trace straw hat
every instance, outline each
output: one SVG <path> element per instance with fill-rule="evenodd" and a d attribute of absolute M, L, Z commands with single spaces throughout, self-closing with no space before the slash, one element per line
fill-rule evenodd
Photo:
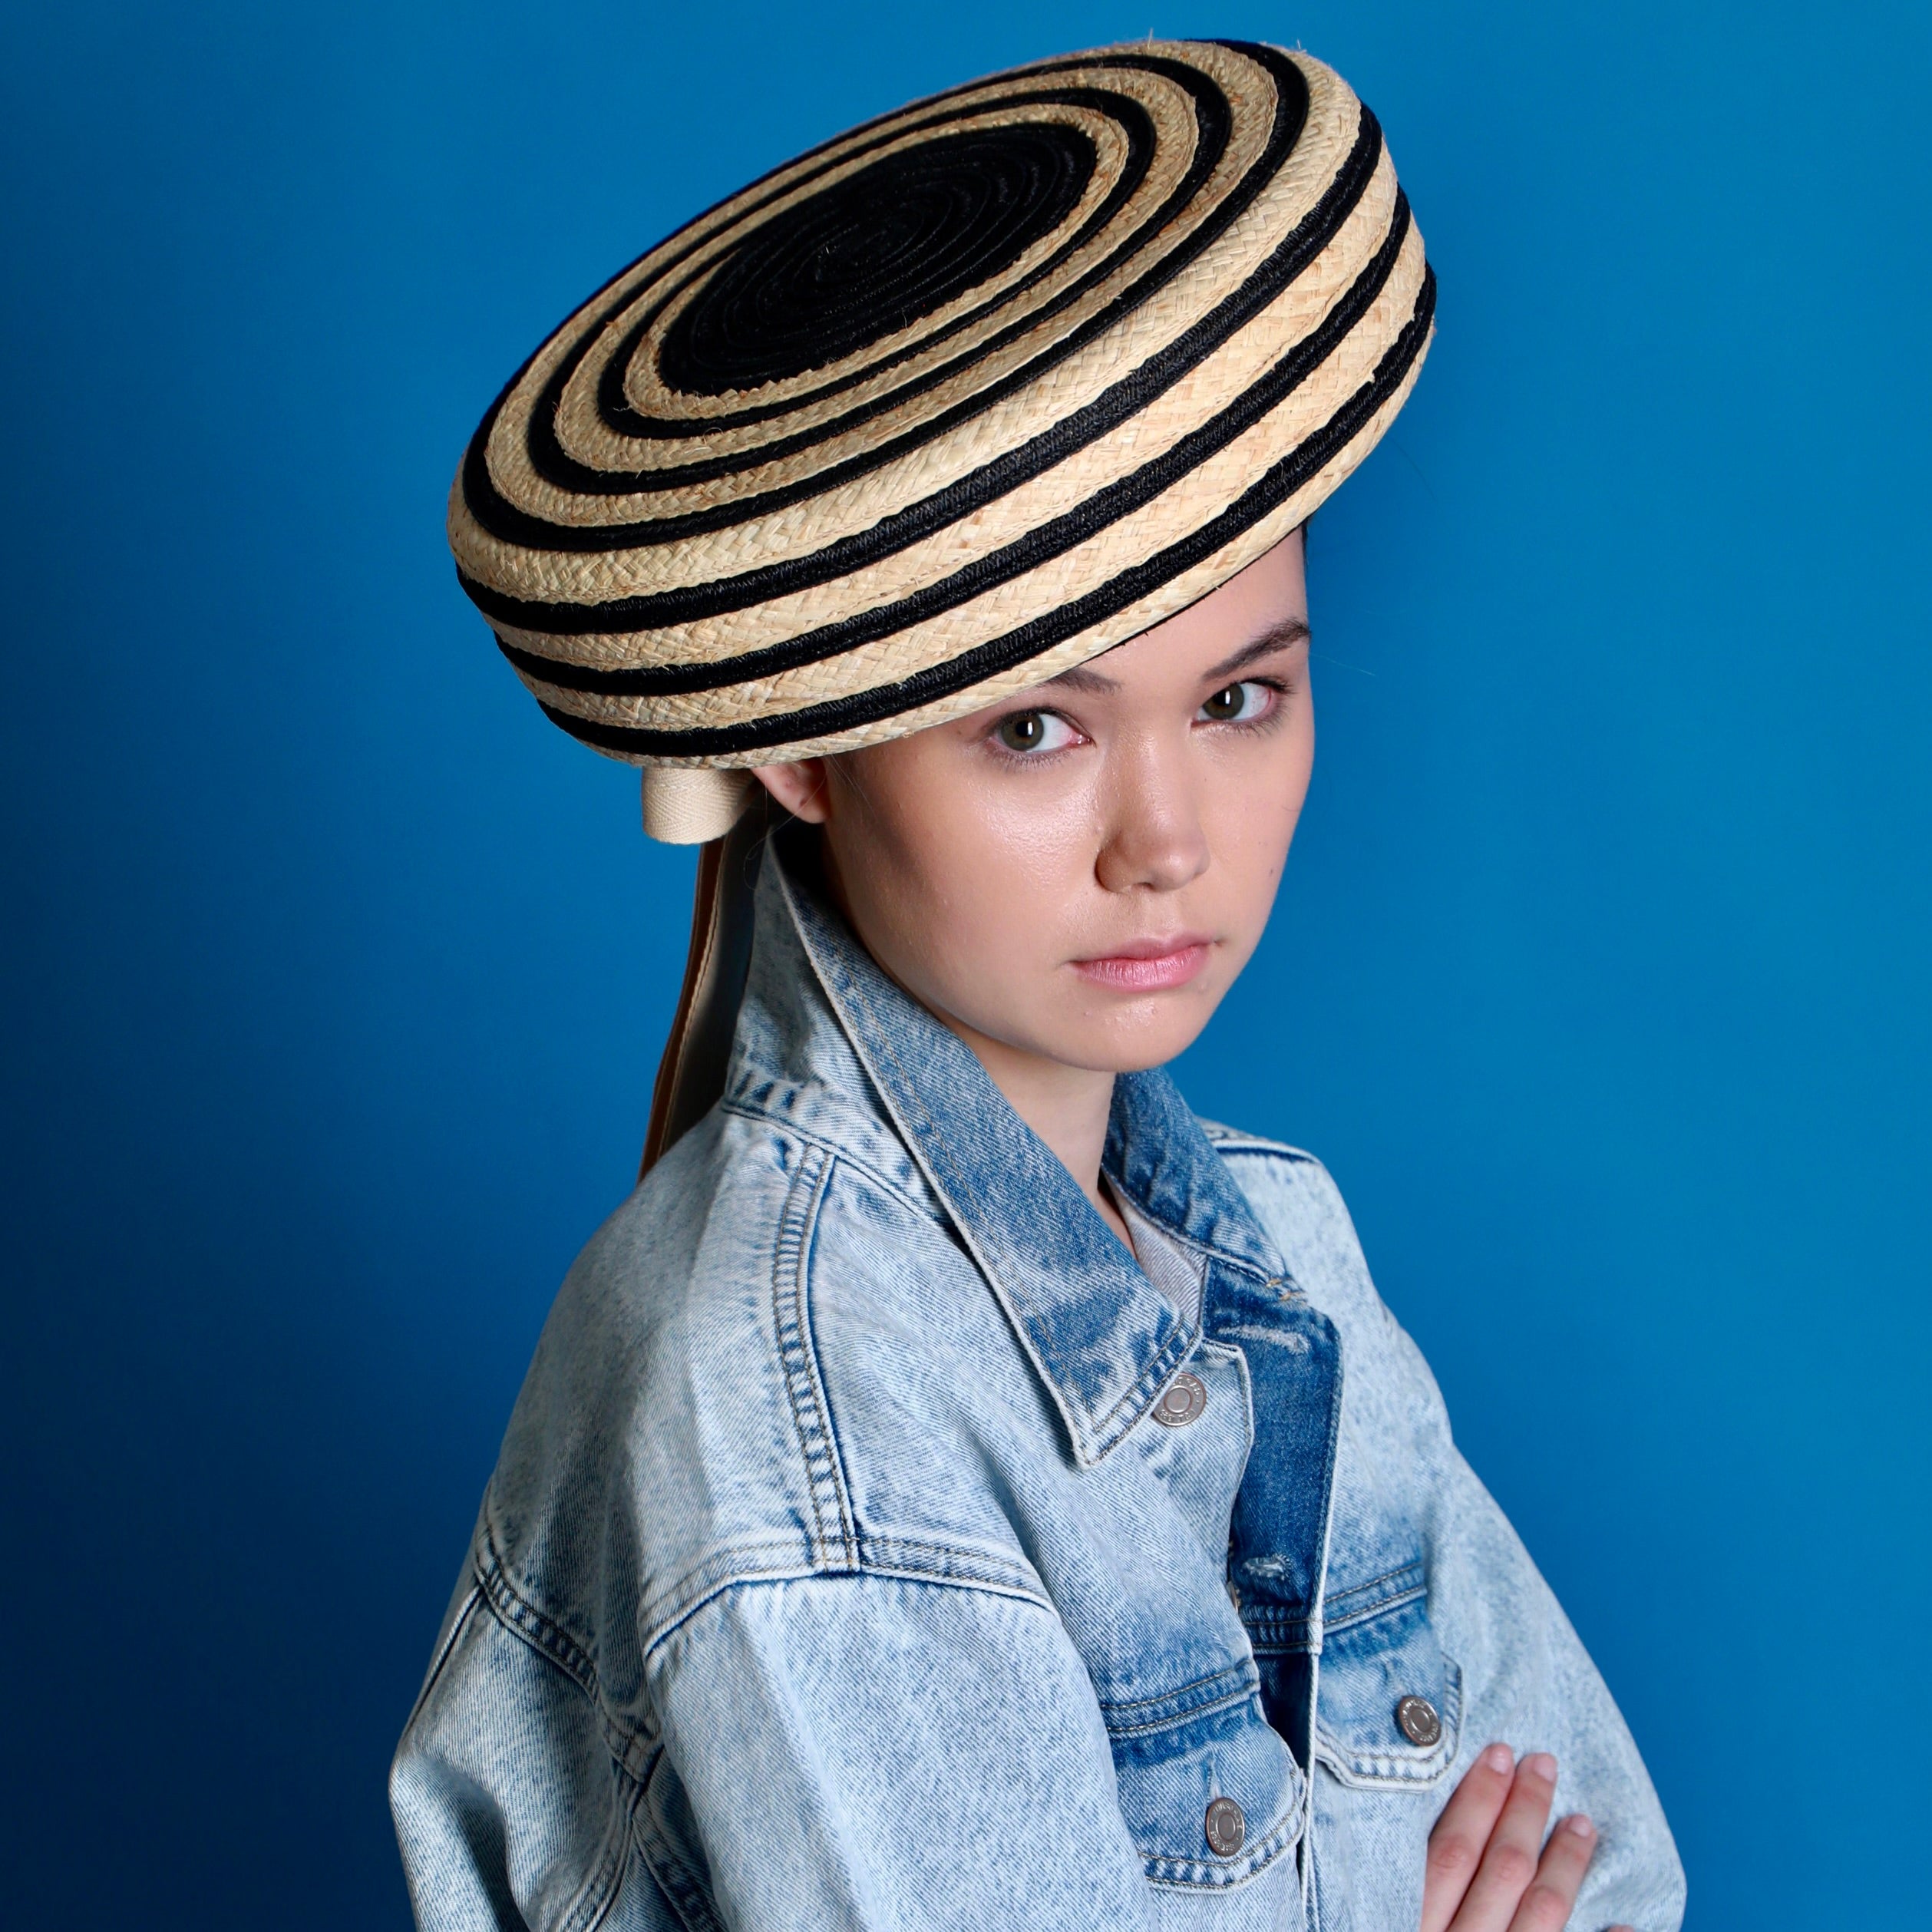
<path fill-rule="evenodd" d="M 451 492 L 447 528 L 463 584 L 548 715 L 598 751 L 646 766 L 646 828 L 682 841 L 722 836 L 748 795 L 747 766 L 853 748 L 963 715 L 1122 642 L 1216 589 L 1304 520 L 1370 451 L 1408 395 L 1431 335 L 1434 281 L 1375 120 L 1333 71 L 1306 54 L 1253 44 L 1148 41 L 1040 62 L 936 96 L 831 140 L 718 205 L 643 255 L 579 309 L 516 375 L 474 435 Z"/>

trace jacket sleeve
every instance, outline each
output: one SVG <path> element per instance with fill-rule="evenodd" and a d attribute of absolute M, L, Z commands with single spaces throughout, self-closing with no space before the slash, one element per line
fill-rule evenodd
<path fill-rule="evenodd" d="M 790 1927 L 928 1929 L 1022 1924 L 1134 1932 L 1153 1920 L 1152 1894 L 1121 1816 L 1107 1735 L 1088 1678 L 1055 1616 L 1041 1604 L 991 1592 L 874 1575 L 732 1585 L 698 1609 L 655 1651 L 649 1689 L 655 1736 L 628 1739 L 601 1715 L 594 1682 L 579 1682 L 553 1653 L 507 1627 L 481 1592 L 460 1597 L 391 1778 L 393 1808 L 417 1921 L 424 1932 L 490 1932 L 597 1926 L 616 1932 L 772 1932 Z"/>
<path fill-rule="evenodd" d="M 722 1925 L 735 1929 L 811 1926 L 984 1930 L 989 1924 L 1131 1929 L 1151 1923 L 1152 1894 L 1122 1818 L 1107 1736 L 1088 1677 L 1055 1616 L 1041 1604 L 978 1590 L 867 1576 L 735 1587 L 708 1604 L 666 1643 L 653 1685 L 667 1748 Z"/>
<path fill-rule="evenodd" d="M 457 1593 L 425 1684 L 401 1741 L 390 1777 L 391 1808 L 415 1919 L 422 1932 L 522 1932 L 602 1927 L 669 1932 L 678 1925 L 632 1857 L 630 1815 L 637 1788 L 623 1768 L 638 1757 L 604 1721 L 589 1673 L 566 1668 L 554 1641 L 543 1647 L 506 1626 L 473 1574 Z"/>

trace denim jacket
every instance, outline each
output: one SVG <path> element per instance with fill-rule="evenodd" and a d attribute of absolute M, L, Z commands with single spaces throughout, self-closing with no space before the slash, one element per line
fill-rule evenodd
<path fill-rule="evenodd" d="M 1557 1755 L 1560 1807 L 1587 1810 L 1602 1836 L 1572 1927 L 1674 1932 L 1683 1907 L 1682 1871 L 1650 1782 L 1608 1692 L 1508 1523 L 1457 1452 L 1429 1370 L 1375 1293 L 1333 1182 L 1309 1155 L 1196 1121 L 1164 1073 L 1119 1078 L 1103 1171 L 1133 1233 L 1138 1264 L 956 1037 L 897 989 L 793 868 L 767 858 L 753 961 L 725 1096 L 603 1227 L 570 1273 L 537 1347 L 391 1780 L 413 1905 L 424 1932 L 823 1927 L 1413 1932 L 1428 1829 L 1461 1774 L 1491 1739 Z"/>

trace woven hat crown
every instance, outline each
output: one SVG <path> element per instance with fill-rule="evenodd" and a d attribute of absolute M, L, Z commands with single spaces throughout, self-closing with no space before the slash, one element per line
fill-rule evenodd
<path fill-rule="evenodd" d="M 1432 329 L 1434 280 L 1375 119 L 1332 71 L 1304 54 L 1248 44 L 1150 41 L 1039 62 L 925 100 L 827 142 L 700 216 L 628 266 L 567 319 L 511 381 L 474 435 L 451 491 L 448 531 L 463 584 L 548 715 L 598 751 L 649 766 L 738 767 L 844 749 L 961 715 L 1121 643 L 1217 588 L 1307 517 L 1370 451 L 1409 394 Z"/>

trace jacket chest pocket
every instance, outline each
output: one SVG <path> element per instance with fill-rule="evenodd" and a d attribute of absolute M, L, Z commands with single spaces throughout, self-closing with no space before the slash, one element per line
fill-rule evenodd
<path fill-rule="evenodd" d="M 1303 1778 L 1287 1748 L 1263 1716 L 1256 1666 L 1245 1657 L 1218 1673 L 1156 1697 L 1101 1702 L 1113 1755 L 1123 1817 L 1151 1881 L 1163 1886 L 1214 1890 L 1238 1884 L 1272 1863 L 1299 1841 L 1304 1808 Z"/>
<path fill-rule="evenodd" d="M 1359 1788 L 1424 1789 L 1437 1784 L 1456 1758 L 1461 1719 L 1461 1675 L 1455 1661 L 1445 1655 L 1429 1623 L 1425 1567 L 1418 1560 L 1326 1597 L 1316 1693 L 1315 1754 L 1345 1785 Z"/>

